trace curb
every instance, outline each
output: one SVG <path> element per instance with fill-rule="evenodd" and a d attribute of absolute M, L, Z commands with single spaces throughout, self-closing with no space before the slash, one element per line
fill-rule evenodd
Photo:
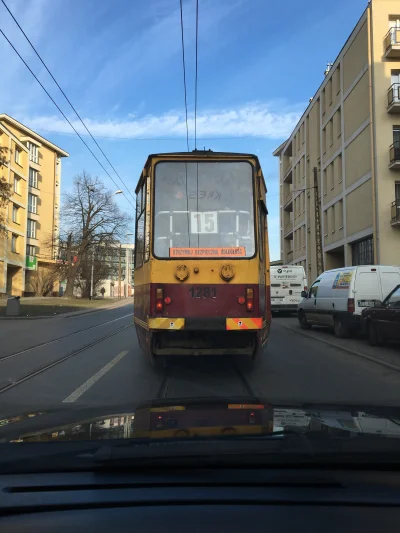
<path fill-rule="evenodd" d="M 91 309 L 76 311 L 65 313 L 61 313 L 52 315 L 34 316 L 6 316 L 0 317 L 0 321 L 3 320 L 39 320 L 44 319 L 67 318 L 72 318 L 85 314 L 109 310 L 126 305 L 133 304 L 133 300 L 128 304 L 124 299 L 124 303 L 118 302 L 110 306 Z"/>
<path fill-rule="evenodd" d="M 400 365 L 396 365 L 381 359 L 376 358 L 372 356 L 358 351 L 351 348 L 348 348 L 329 340 L 322 339 L 306 332 L 301 330 L 298 330 L 292 327 L 278 324 L 280 326 L 295 333 L 296 333 L 336 348 L 338 348 L 351 354 L 370 361 L 380 365 L 400 372 Z"/>

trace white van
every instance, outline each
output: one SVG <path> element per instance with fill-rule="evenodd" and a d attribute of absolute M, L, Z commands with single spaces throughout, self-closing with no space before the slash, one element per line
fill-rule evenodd
<path fill-rule="evenodd" d="M 270 269 L 271 295 L 271 311 L 297 311 L 297 306 L 301 299 L 301 295 L 302 291 L 307 290 L 307 284 L 305 272 L 303 266 L 271 266 Z"/>
<path fill-rule="evenodd" d="M 317 278 L 308 291 L 303 292 L 301 301 L 298 306 L 298 318 L 300 325 L 303 329 L 309 329 L 312 324 L 324 326 L 333 327 L 336 337 L 347 337 L 355 329 L 361 325 L 361 313 L 364 308 L 373 306 L 376 300 L 382 301 L 396 285 L 400 284 L 400 267 L 394 266 L 371 265 L 365 266 L 345 267 L 324 272 Z"/>

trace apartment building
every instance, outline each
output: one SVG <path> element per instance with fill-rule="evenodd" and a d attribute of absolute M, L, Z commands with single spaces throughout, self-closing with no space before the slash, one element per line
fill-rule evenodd
<path fill-rule="evenodd" d="M 318 198 L 323 270 L 344 266 L 364 264 L 400 264 L 400 2 L 396 0 L 371 0 L 335 61 L 327 67 L 324 79 L 289 138 L 275 150 L 274 155 L 280 158 L 280 189 L 281 257 L 285 262 L 304 266 L 310 282 L 317 277 L 317 254 L 316 193 Z M 314 187 L 314 167 L 316 171 L 318 189 Z"/>
<path fill-rule="evenodd" d="M 59 230 L 61 174 L 61 158 L 68 157 L 68 153 L 6 114 L 0 114 L 0 143 L 2 162 L 0 173 L 13 187 L 13 193 L 5 209 L 5 235 L 0 237 L 0 294 L 27 295 L 36 293 L 32 279 L 33 273 L 39 269 L 45 269 L 55 261 L 56 247 Z"/>

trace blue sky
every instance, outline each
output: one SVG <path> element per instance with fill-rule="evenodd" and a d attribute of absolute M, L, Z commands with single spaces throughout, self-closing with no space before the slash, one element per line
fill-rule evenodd
<path fill-rule="evenodd" d="M 186 150 L 180 31 L 179 0 L 6 0 L 8 5 L 132 193 L 148 153 Z M 288 0 L 276 3 L 271 0 L 199 0 L 199 38 L 198 129 L 198 148 L 257 153 L 267 181 L 271 259 L 279 258 L 279 199 L 278 162 L 271 153 L 289 134 L 322 80 L 326 62 L 334 60 L 367 4 L 367 0 L 338 0 L 331 2 Z M 0 56 L 2 60 L 2 83 L 0 89 L 0 110 L 14 117 L 68 151 L 71 156 L 63 161 L 62 190 L 68 190 L 74 175 L 84 169 L 102 179 L 112 190 L 116 188 L 48 98 L 0 34 Z M 80 132 L 82 127 L 1 3 L 0 26 Z M 194 87 L 195 0 L 187 0 L 183 3 L 187 71 L 190 132 L 193 136 Z M 89 138 L 85 138 L 117 182 L 118 180 Z M 129 203 L 121 194 L 117 198 L 122 209 L 131 210 Z"/>

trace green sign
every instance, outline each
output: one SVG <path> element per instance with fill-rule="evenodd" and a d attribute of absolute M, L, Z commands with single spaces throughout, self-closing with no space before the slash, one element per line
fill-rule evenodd
<path fill-rule="evenodd" d="M 35 256 L 26 256 L 26 267 L 27 269 L 36 270 L 37 268 L 37 257 Z"/>

